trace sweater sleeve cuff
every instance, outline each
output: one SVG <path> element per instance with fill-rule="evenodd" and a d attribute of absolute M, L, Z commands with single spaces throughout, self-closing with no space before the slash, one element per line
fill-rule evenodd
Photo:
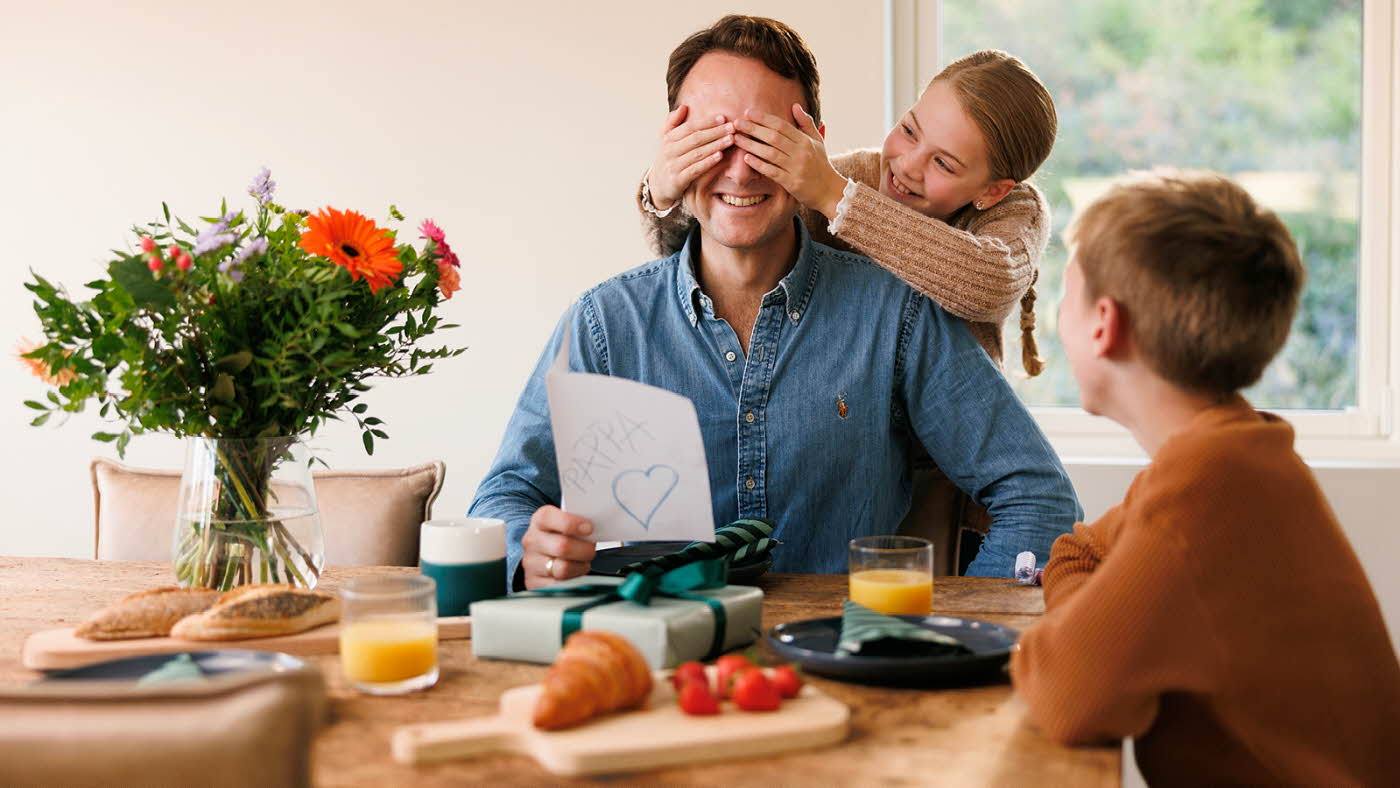
<path fill-rule="evenodd" d="M 847 177 L 847 184 L 843 191 L 841 200 L 837 204 L 835 215 L 829 224 L 828 231 L 831 235 L 836 236 L 839 232 L 841 226 L 846 213 L 850 206 L 853 195 L 856 193 L 858 187 L 856 181 Z"/>

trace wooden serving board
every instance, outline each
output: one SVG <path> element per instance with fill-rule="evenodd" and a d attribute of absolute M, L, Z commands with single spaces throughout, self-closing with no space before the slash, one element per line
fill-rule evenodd
<path fill-rule="evenodd" d="M 758 756 L 788 750 L 819 747 L 842 741 L 848 733 L 849 713 L 847 706 L 808 684 L 797 697 L 784 700 L 778 711 L 748 713 L 727 702 L 721 702 L 721 714 L 691 717 L 680 710 L 666 670 L 654 673 L 656 686 L 645 708 L 603 716 L 569 729 L 549 732 L 533 728 L 531 717 L 540 684 L 518 687 L 502 692 L 498 716 L 404 726 L 394 731 L 392 753 L 400 763 L 416 764 L 496 752 L 520 753 L 534 757 L 544 768 L 557 775 L 576 776 L 643 770 L 684 763 Z"/>
<path fill-rule="evenodd" d="M 74 628 L 55 629 L 37 632 L 27 638 L 23 647 L 22 662 L 27 669 L 45 671 L 78 667 L 107 660 L 150 654 L 171 653 L 235 648 L 282 652 L 295 655 L 310 656 L 338 653 L 340 626 L 337 622 L 292 635 L 213 641 L 194 641 L 165 637 L 102 641 L 88 640 L 74 636 Z M 471 630 L 470 616 L 438 618 L 439 640 L 470 638 Z"/>

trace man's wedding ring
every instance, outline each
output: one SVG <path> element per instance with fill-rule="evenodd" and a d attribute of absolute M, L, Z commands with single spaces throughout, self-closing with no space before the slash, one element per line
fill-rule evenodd
<path fill-rule="evenodd" d="M 544 567 L 544 571 L 546 575 L 552 578 L 554 575 L 553 569 L 555 561 L 555 557 L 549 557 Z"/>

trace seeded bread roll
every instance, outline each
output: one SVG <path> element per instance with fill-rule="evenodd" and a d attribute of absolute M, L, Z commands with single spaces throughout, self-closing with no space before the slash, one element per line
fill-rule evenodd
<path fill-rule="evenodd" d="M 75 636 L 91 640 L 111 640 L 168 636 L 175 624 L 185 617 L 202 611 L 214 605 L 220 598 L 220 592 L 209 589 L 170 587 L 163 587 L 131 594 L 94 614 L 75 629 Z"/>
<path fill-rule="evenodd" d="M 171 630 L 171 637 L 201 641 L 230 640 L 293 634 L 338 620 L 341 600 L 328 592 L 297 588 L 283 583 L 241 587 L 225 594 L 217 603 L 203 612 L 181 619 Z"/>

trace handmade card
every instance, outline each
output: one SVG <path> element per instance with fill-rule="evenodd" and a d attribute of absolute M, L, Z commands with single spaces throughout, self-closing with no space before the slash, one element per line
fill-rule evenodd
<path fill-rule="evenodd" d="M 689 398 L 659 388 L 623 378 L 568 371 L 569 338 L 567 333 L 546 381 L 564 509 L 589 519 L 594 525 L 593 541 L 658 541 L 689 540 L 714 541 L 714 527 L 706 458 L 695 407 Z"/>

